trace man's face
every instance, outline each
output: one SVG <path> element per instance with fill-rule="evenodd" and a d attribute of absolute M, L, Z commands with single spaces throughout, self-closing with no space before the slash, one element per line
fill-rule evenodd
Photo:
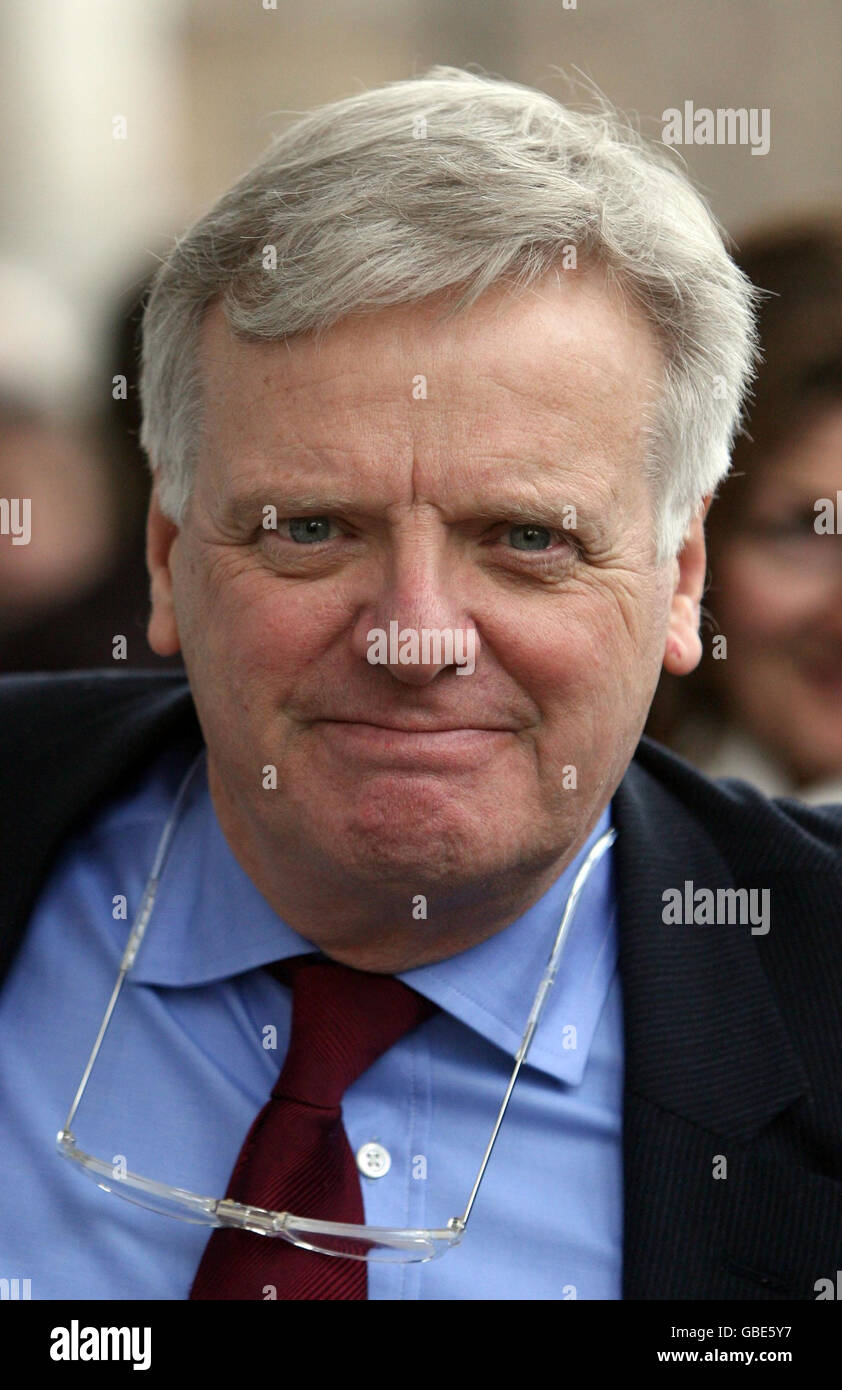
<path fill-rule="evenodd" d="M 350 896 L 361 886 L 391 887 L 399 895 L 490 891 L 494 885 L 565 866 L 594 824 L 633 755 L 659 675 L 679 565 L 653 566 L 653 512 L 643 470 L 642 420 L 661 379 L 661 359 L 649 327 L 608 293 L 600 274 L 567 273 L 547 277 L 536 291 L 514 299 L 494 289 L 464 315 L 436 323 L 442 302 L 392 308 L 341 322 L 317 345 L 311 337 L 267 345 L 234 340 L 215 307 L 203 327 L 204 429 L 193 497 L 180 531 L 153 512 L 150 547 L 160 556 L 149 639 L 160 653 L 181 647 L 208 748 L 212 792 L 226 835 L 258 883 L 277 865 L 304 866 Z M 370 632 L 411 629 L 475 631 L 476 665 L 471 675 L 439 662 L 370 664 Z M 277 791 L 263 786 L 269 765 L 277 768 Z"/>

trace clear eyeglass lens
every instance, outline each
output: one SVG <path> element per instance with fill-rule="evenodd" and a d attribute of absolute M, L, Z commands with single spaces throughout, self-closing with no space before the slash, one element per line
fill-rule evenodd
<path fill-rule="evenodd" d="M 369 1227 L 364 1229 L 339 1223 L 314 1221 L 284 1213 L 271 1213 L 228 1200 L 202 1197 L 182 1189 L 172 1188 L 129 1172 L 121 1173 L 111 1165 L 79 1148 L 70 1132 L 62 1131 L 58 1137 L 58 1151 L 100 1188 L 134 1205 L 193 1224 L 240 1229 L 266 1236 L 284 1239 L 302 1248 L 332 1256 L 379 1262 L 425 1262 L 439 1257 L 461 1240 L 462 1230 L 422 1231 Z"/>
<path fill-rule="evenodd" d="M 290 1217 L 286 1219 L 284 1235 L 298 1245 L 323 1254 L 380 1262 L 426 1262 L 441 1256 L 453 1245 L 458 1243 L 459 1237 L 449 1232 L 400 1231 L 371 1227 L 358 1234 L 349 1229 L 334 1232 L 325 1229 L 325 1223 L 309 1222 L 305 1219 Z"/>

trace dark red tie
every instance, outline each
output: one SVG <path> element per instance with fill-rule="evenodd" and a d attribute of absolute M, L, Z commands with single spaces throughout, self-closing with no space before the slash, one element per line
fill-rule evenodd
<path fill-rule="evenodd" d="M 341 1102 L 345 1090 L 391 1046 L 438 1008 L 395 977 L 360 971 L 314 956 L 298 956 L 268 968 L 293 988 L 292 1023 L 288 1053 L 270 1097 L 247 1133 L 225 1195 L 232 1200 L 310 1219 L 363 1224 L 365 1219 L 359 1174 L 342 1121 Z M 278 1300 L 367 1299 L 367 1261 L 326 1255 L 297 1247 L 282 1239 L 229 1228 L 217 1228 L 210 1237 L 190 1291 L 190 1300 L 264 1300 L 272 1288 Z"/>

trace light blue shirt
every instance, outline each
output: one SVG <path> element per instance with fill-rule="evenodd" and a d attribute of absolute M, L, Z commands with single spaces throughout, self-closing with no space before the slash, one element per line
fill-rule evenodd
<path fill-rule="evenodd" d="M 0 1278 L 30 1279 L 32 1299 L 185 1299 L 211 1230 L 147 1211 L 103 1192 L 58 1156 L 54 1147 L 106 1006 L 161 832 L 189 761 L 181 748 L 158 758 L 134 785 L 66 843 L 41 895 L 0 999 L 0 1154 Z M 212 808 L 203 753 L 189 785 L 149 928 L 122 994 L 73 1128 L 81 1148 L 137 1173 L 209 1196 L 223 1196 L 243 1138 L 271 1091 L 289 1041 L 290 995 L 262 966 L 313 948 L 272 910 L 233 857 Z M 616 898 L 610 849 L 585 884 L 557 977 L 489 1164 L 462 1245 L 428 1264 L 369 1264 L 369 1299 L 401 1300 L 617 1299 L 621 1297 L 622 1213 L 622 1006 L 617 964 Z M 506 929 L 472 949 L 400 976 L 442 1009 L 385 1054 L 344 1093 L 343 1116 L 352 1151 L 374 1141 L 387 1149 L 392 1165 L 382 1177 L 360 1176 L 367 1224 L 438 1228 L 465 1209 L 576 869 L 590 846 L 610 824 L 610 806 L 576 859 L 536 904 Z M 120 894 L 127 899 L 127 920 L 118 915 Z"/>

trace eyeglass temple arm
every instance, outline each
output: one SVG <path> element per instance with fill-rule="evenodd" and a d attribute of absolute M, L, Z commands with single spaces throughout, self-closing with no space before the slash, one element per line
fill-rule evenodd
<path fill-rule="evenodd" d="M 63 1132 L 70 1132 L 71 1126 L 102 1044 L 124 981 L 134 961 L 152 911 L 159 879 L 149 881 L 122 958 L 119 972 L 97 1035 L 63 1127 Z"/>
<path fill-rule="evenodd" d="M 66 1119 L 62 1132 L 69 1132 L 103 1041 L 126 976 L 133 965 L 153 910 L 158 889 L 174 831 L 189 784 L 197 769 L 201 757 L 201 753 L 193 761 L 184 776 L 165 824 L 151 871 L 122 956 L 119 972 L 104 1016 Z"/>
<path fill-rule="evenodd" d="M 580 867 L 570 892 L 545 972 L 536 994 L 510 1079 L 487 1147 L 465 1209 L 461 1217 L 449 1219 L 448 1227 L 462 1232 L 466 1226 L 508 1106 L 509 1101 L 522 1065 L 525 1060 L 551 987 L 554 982 L 562 952 L 577 904 L 585 883 L 593 867 L 616 838 L 616 829 L 610 828 L 594 845 Z"/>

